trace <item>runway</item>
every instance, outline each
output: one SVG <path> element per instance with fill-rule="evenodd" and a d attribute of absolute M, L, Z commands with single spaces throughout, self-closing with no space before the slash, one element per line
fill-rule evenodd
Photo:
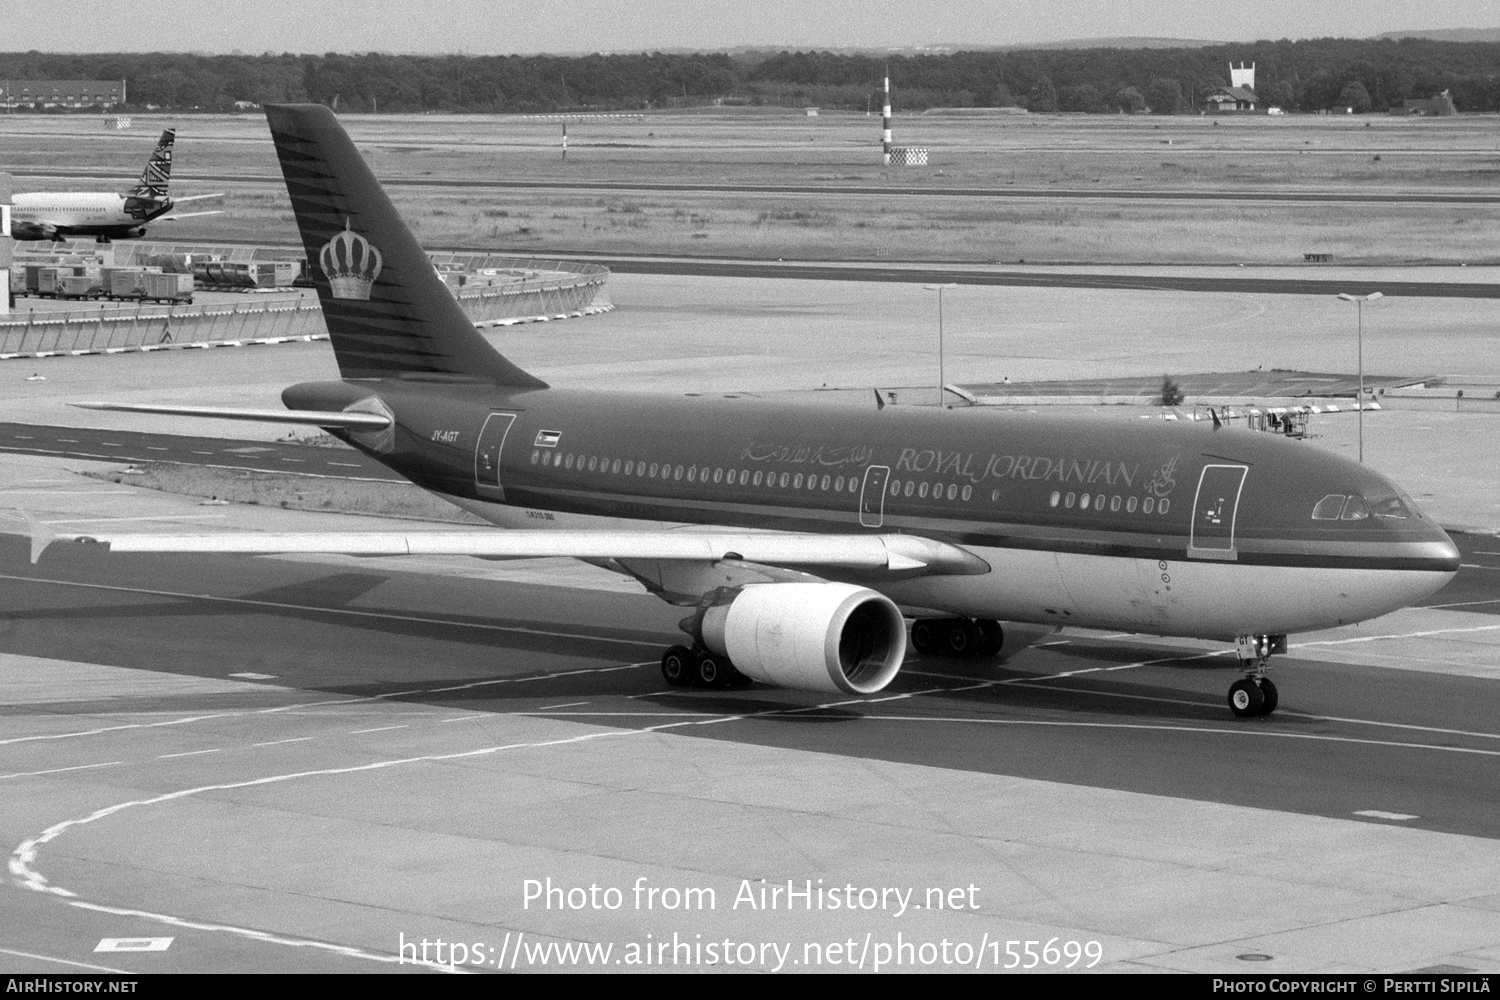
<path fill-rule="evenodd" d="M 1444 643 L 1481 642 L 1475 664 L 1494 664 L 1500 559 L 1490 536 L 1464 536 L 1466 570 L 1431 603 L 1363 628 L 1300 638 L 1278 673 L 1283 706 L 1272 719 L 1234 722 L 1222 700 L 1236 667 L 1221 647 L 1082 632 L 1031 635 L 1000 663 L 912 659 L 891 689 L 873 699 L 839 700 L 763 687 L 731 693 L 666 689 L 655 664 L 681 612 L 645 595 L 402 573 L 389 562 L 118 556 L 61 548 L 31 567 L 21 538 L 0 538 L 5 734 L 0 740 L 0 780 L 12 804 L 0 823 L 12 851 L 0 969 L 161 971 L 343 971 L 400 968 L 400 941 L 441 938 L 475 945 L 473 970 L 567 964 L 520 945 L 691 938 L 795 944 L 865 936 L 980 942 L 983 936 L 1100 943 L 1101 968 L 1234 969 L 1236 953 L 1270 953 L 1275 969 L 1500 967 L 1491 932 L 1500 873 L 1500 738 L 1485 670 L 1377 669 L 1368 654 L 1446 653 Z M 906 914 L 731 909 L 743 879 L 865 886 L 977 887 L 979 907 Z M 713 888 L 713 911 L 526 907 L 526 879 L 575 885 Z M 103 938 L 172 939 L 161 952 L 95 953 Z M 1467 881 L 1461 898 L 1447 895 L 1460 865 Z"/>
<path fill-rule="evenodd" d="M 1040 188 L 888 185 L 700 183 L 682 182 L 659 183 L 597 180 L 575 181 L 417 178 L 393 176 L 382 181 L 386 186 L 446 189 L 514 190 L 518 189 L 652 193 L 708 193 L 780 195 L 811 194 L 879 197 L 946 197 L 970 199 L 1014 199 L 1140 201 L 1323 204 L 1500 204 L 1500 195 L 1469 192 L 1406 191 L 1371 193 L 1348 191 L 1249 191 L 1231 188 L 1206 190 Z M 197 173 L 182 175 L 182 183 L 284 184 L 281 178 L 268 175 Z M 13 170 L 13 176 L 73 180 L 118 180 L 117 173 L 40 169 L 30 166 Z"/>

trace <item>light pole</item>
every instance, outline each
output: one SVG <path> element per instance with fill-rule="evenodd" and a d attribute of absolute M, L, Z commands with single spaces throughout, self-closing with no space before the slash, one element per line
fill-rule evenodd
<path fill-rule="evenodd" d="M 1356 303 L 1357 309 L 1357 340 L 1358 362 L 1358 460 L 1363 463 L 1363 417 L 1365 397 L 1365 389 L 1363 373 L 1362 346 L 1362 305 L 1367 302 L 1373 302 L 1382 298 L 1383 294 L 1377 291 L 1364 296 L 1356 296 L 1345 293 L 1338 294 L 1337 299 Z"/>
<path fill-rule="evenodd" d="M 935 290 L 938 294 L 938 366 L 937 405 L 942 408 L 943 404 L 944 383 L 943 310 L 943 292 L 948 289 L 957 288 L 957 283 L 945 283 L 941 284 L 928 284 L 923 286 L 924 290 Z"/>

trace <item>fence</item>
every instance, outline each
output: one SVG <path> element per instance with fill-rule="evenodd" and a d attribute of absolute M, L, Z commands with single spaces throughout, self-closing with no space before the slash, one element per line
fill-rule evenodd
<path fill-rule="evenodd" d="M 279 343 L 295 340 L 324 339 L 327 335 L 318 303 L 312 299 L 206 305 L 114 307 L 106 306 L 83 310 L 14 312 L 0 324 L 0 358 L 76 355 L 252 343 Z"/>
<path fill-rule="evenodd" d="M 318 302 L 314 298 L 258 300 L 248 295 L 243 302 L 163 306 L 107 306 L 70 310 L 18 310 L 0 321 L 0 359 L 284 342 L 327 338 Z M 601 265 L 503 257 L 478 253 L 441 253 L 431 255 L 435 266 L 498 283 L 466 285 L 455 292 L 458 300 L 476 326 L 499 325 L 577 317 L 612 309 L 604 290 L 610 272 Z M 136 244 L 117 256 L 135 260 L 162 253 L 203 253 L 206 247 L 189 245 Z M 248 258 L 258 252 L 255 248 L 235 248 L 237 257 Z"/>

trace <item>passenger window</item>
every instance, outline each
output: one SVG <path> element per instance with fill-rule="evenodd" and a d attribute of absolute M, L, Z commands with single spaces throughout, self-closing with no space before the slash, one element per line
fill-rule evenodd
<path fill-rule="evenodd" d="M 793 487 L 799 490 L 802 486 L 803 478 L 803 474 L 799 473 L 795 475 L 793 482 Z"/>
<path fill-rule="evenodd" d="M 658 470 L 658 464 L 654 462 L 650 464 L 649 471 L 649 475 L 654 478 L 657 474 Z"/>
<path fill-rule="evenodd" d="M 590 456 L 588 462 L 587 467 L 590 472 L 596 471 L 598 460 L 597 456 Z"/>
<path fill-rule="evenodd" d="M 715 468 L 713 472 L 713 482 L 716 484 L 721 483 L 723 470 L 720 468 Z"/>
<path fill-rule="evenodd" d="M 788 484 L 789 478 L 789 474 L 785 472 L 780 474 L 780 486 L 784 489 Z"/>
<path fill-rule="evenodd" d="M 756 471 L 753 478 L 753 486 L 760 486 L 762 481 L 762 471 Z"/>
<path fill-rule="evenodd" d="M 673 478 L 676 480 L 681 480 L 683 473 L 683 467 L 679 465 L 675 467 Z"/>
<path fill-rule="evenodd" d="M 1338 519 L 1343 508 L 1346 496 L 1341 494 L 1324 496 L 1315 506 L 1312 513 L 1312 519 L 1319 520 L 1334 520 Z"/>
<path fill-rule="evenodd" d="M 837 491 L 843 491 L 844 485 L 844 477 L 840 476 L 835 480 L 834 489 Z"/>
<path fill-rule="evenodd" d="M 899 495 L 900 489 L 900 485 L 899 481 L 892 480 L 890 486 L 890 493 L 893 497 Z"/>
<path fill-rule="evenodd" d="M 1060 492 L 1054 491 L 1051 496 L 1049 502 L 1049 506 L 1056 508 L 1059 505 L 1061 498 Z"/>
<path fill-rule="evenodd" d="M 574 455 L 570 452 L 567 456 L 564 464 L 567 469 L 572 469 L 574 464 Z"/>
<path fill-rule="evenodd" d="M 916 485 L 914 481 L 907 481 L 904 488 L 904 495 L 908 497 L 912 496 L 914 490 Z"/>
<path fill-rule="evenodd" d="M 919 496 L 925 499 L 928 493 L 929 486 L 925 481 L 920 485 L 919 492 Z"/>
<path fill-rule="evenodd" d="M 970 500 L 972 493 L 972 486 L 964 486 L 962 492 L 961 498 L 964 502 Z"/>
<path fill-rule="evenodd" d="M 624 474 L 628 476 L 633 474 L 633 467 L 634 465 L 633 461 L 627 461 L 624 466 Z"/>
<path fill-rule="evenodd" d="M 693 482 L 696 481 L 696 467 L 689 466 L 687 470 L 687 477 L 689 482 Z"/>
<path fill-rule="evenodd" d="M 1079 506 L 1081 510 L 1085 510 L 1089 509 L 1091 501 L 1091 495 L 1087 493 L 1083 493 L 1080 497 Z"/>
<path fill-rule="evenodd" d="M 533 465 L 537 464 L 540 460 L 540 454 L 539 450 L 534 450 L 531 454 L 531 462 Z"/>
<path fill-rule="evenodd" d="M 957 484 L 950 484 L 947 488 L 946 495 L 948 500 L 954 500 L 957 495 Z"/>
<path fill-rule="evenodd" d="M 1133 496 L 1127 499 L 1126 508 L 1128 513 L 1134 513 L 1137 507 L 1137 498 Z"/>
<path fill-rule="evenodd" d="M 828 475 L 824 475 L 821 480 L 821 489 L 824 491 L 828 491 L 830 484 L 830 478 Z"/>
<path fill-rule="evenodd" d="M 1121 499 L 1117 494 L 1111 498 L 1110 507 L 1111 512 L 1115 512 L 1119 510 L 1121 502 Z"/>
<path fill-rule="evenodd" d="M 611 474 L 619 474 L 621 470 L 621 462 L 619 459 L 615 459 L 611 464 Z"/>
<path fill-rule="evenodd" d="M 1369 509 L 1362 498 L 1357 495 L 1350 495 L 1344 505 L 1341 520 L 1360 520 L 1367 519 L 1370 515 Z"/>

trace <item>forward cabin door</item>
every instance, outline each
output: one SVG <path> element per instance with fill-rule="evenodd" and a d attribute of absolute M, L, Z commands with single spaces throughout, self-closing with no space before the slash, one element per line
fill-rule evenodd
<path fill-rule="evenodd" d="M 1188 552 L 1190 558 L 1232 560 L 1237 558 L 1235 543 L 1235 525 L 1237 509 L 1248 467 L 1240 465 L 1208 465 L 1202 470 L 1195 500 Z"/>
<path fill-rule="evenodd" d="M 477 441 L 474 470 L 476 487 L 481 495 L 501 501 L 505 499 L 501 473 L 501 462 L 504 444 L 509 431 L 516 417 L 516 413 L 491 413 L 486 419 Z"/>
<path fill-rule="evenodd" d="M 861 525 L 865 527 L 878 528 L 883 525 L 883 505 L 890 469 L 886 466 L 869 466 L 866 471 L 860 501 L 859 517 Z"/>

